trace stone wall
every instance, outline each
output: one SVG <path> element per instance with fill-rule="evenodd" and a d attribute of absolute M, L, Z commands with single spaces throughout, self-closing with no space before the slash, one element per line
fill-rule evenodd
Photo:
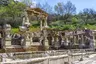
<path fill-rule="evenodd" d="M 59 50 L 55 51 L 46 51 L 42 52 L 44 51 L 38 52 L 20 52 L 14 53 L 16 52 L 12 53 L 5 53 L 0 56 L 1 57 L 2 57 L 3 62 L 2 60 L 1 64 L 70 64 L 75 61 L 80 61 L 81 58 L 88 58 L 88 56 L 92 54 L 96 54 L 96 52 L 93 52 L 89 50 L 85 50 L 85 53 L 84 51 L 80 52 L 80 50 L 76 51 L 77 50 L 73 50 L 73 53 L 72 51 L 68 52 L 66 49 L 66 51 L 62 50 L 64 51 L 60 50 L 62 51 Z M 10 61 L 11 59 L 11 63 Z"/>

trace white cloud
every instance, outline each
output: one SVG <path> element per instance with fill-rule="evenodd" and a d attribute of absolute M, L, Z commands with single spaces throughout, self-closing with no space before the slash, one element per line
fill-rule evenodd
<path fill-rule="evenodd" d="M 32 6 L 32 8 L 36 7 L 37 1 L 35 0 L 31 0 L 32 2 L 31 8 Z M 20 1 L 21 2 L 23 0 L 14 0 L 16 1 Z"/>
<path fill-rule="evenodd" d="M 37 7 L 36 6 L 37 2 L 34 0 L 32 0 L 32 3 L 31 8 Z"/>

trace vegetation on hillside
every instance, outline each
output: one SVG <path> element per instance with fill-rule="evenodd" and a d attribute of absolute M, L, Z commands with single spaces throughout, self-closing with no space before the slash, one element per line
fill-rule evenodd
<path fill-rule="evenodd" d="M 48 19 L 48 23 L 49 27 L 53 29 L 64 30 L 70 30 L 81 29 L 86 28 L 95 30 L 96 29 L 95 25 L 96 27 L 96 11 L 94 9 L 88 8 L 83 9 L 82 11 L 77 14 L 76 12 L 76 8 L 74 4 L 71 3 L 73 2 L 68 1 L 67 3 L 59 2 L 53 7 L 48 4 L 47 2 L 44 4 L 37 3 L 37 7 L 38 7 L 45 11 L 49 14 Z M 8 23 L 11 24 L 13 33 L 18 31 L 18 29 L 17 29 L 22 23 L 22 18 L 24 9 L 28 6 L 31 6 L 32 5 L 32 1 L 30 0 L 21 0 L 21 2 L 16 1 L 12 0 L 0 0 L 0 23 L 1 25 L 4 24 Z M 33 17 L 32 18 L 31 16 L 30 21 L 32 24 L 32 28 L 31 30 L 35 31 L 35 27 L 37 31 L 38 30 L 40 29 L 38 29 L 40 25 L 38 21 L 37 23 L 38 19 L 39 18 Z M 36 22 L 33 22 L 34 21 Z"/>

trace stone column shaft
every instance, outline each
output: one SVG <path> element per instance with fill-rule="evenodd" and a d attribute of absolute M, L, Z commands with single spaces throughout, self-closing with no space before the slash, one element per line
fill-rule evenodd
<path fill-rule="evenodd" d="M 46 23 L 44 23 L 44 27 L 47 27 L 48 26 L 47 21 L 47 16 L 44 22 Z"/>
<path fill-rule="evenodd" d="M 42 31 L 43 27 L 43 23 L 41 19 L 40 24 L 40 28 Z"/>

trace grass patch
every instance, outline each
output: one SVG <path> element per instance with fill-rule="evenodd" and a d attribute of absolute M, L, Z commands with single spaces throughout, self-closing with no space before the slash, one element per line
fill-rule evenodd
<path fill-rule="evenodd" d="M 38 27 L 30 27 L 29 30 L 31 32 L 35 32 L 40 31 L 40 28 Z M 19 28 L 12 28 L 11 33 L 19 33 Z"/>
<path fill-rule="evenodd" d="M 30 29 L 28 29 L 32 32 L 36 32 L 41 30 L 40 29 L 39 27 L 30 27 Z"/>
<path fill-rule="evenodd" d="M 11 33 L 18 33 L 19 32 L 19 28 L 12 28 Z"/>

